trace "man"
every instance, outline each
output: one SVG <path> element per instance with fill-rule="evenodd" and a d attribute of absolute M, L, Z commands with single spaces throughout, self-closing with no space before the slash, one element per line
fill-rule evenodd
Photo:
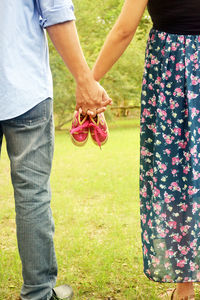
<path fill-rule="evenodd" d="M 52 82 L 49 64 L 47 43 L 44 28 L 46 28 L 52 41 L 76 80 L 77 86 L 77 109 L 81 108 L 83 112 L 93 115 L 102 112 L 111 101 L 102 87 L 95 82 L 83 55 L 79 42 L 74 21 L 75 17 L 71 0 L 2 0 L 0 4 L 0 36 L 1 40 L 0 47 L 0 144 L 4 134 L 7 145 L 7 149 L 11 164 L 11 175 L 14 192 L 16 208 L 16 215 L 17 235 L 19 251 L 22 263 L 22 270 L 24 282 L 21 292 L 21 300 L 28 300 L 71 299 L 72 293 L 70 287 L 66 286 L 53 290 L 56 281 L 57 267 L 53 242 L 54 225 L 50 207 L 50 189 L 49 180 L 52 162 L 54 138 L 52 110 Z"/>

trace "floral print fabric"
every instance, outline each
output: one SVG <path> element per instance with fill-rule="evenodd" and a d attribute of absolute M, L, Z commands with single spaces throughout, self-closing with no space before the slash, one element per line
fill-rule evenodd
<path fill-rule="evenodd" d="M 144 267 L 145 274 L 152 280 L 162 282 L 190 282 L 200 281 L 200 36 L 170 34 L 152 29 L 147 44 L 141 103 L 141 157 L 140 180 L 141 217 Z"/>

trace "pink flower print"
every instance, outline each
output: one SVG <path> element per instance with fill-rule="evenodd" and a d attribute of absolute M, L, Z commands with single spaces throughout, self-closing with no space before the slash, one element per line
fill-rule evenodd
<path fill-rule="evenodd" d="M 167 155 L 170 155 L 171 154 L 171 150 L 170 149 L 166 149 L 165 151 Z"/>
<path fill-rule="evenodd" d="M 180 97 L 184 97 L 184 94 L 181 88 L 176 88 L 173 94 L 175 96 Z"/>
<path fill-rule="evenodd" d="M 189 138 L 190 132 L 188 131 L 185 132 L 185 137 L 187 140 L 188 142 Z"/>
<path fill-rule="evenodd" d="M 162 56 L 165 56 L 165 49 L 162 49 L 161 52 Z"/>
<path fill-rule="evenodd" d="M 149 99 L 148 103 L 152 105 L 154 108 L 156 105 L 156 99 L 155 94 L 153 97 Z"/>
<path fill-rule="evenodd" d="M 156 214 L 159 215 L 161 210 L 161 207 L 159 203 L 154 203 L 156 204 L 153 204 L 154 209 Z"/>
<path fill-rule="evenodd" d="M 198 55 L 197 50 L 195 53 L 190 56 L 190 60 L 193 61 L 195 61 L 197 59 Z"/>
<path fill-rule="evenodd" d="M 184 152 L 184 154 L 186 161 L 189 161 L 191 156 L 191 154 L 187 152 Z"/>
<path fill-rule="evenodd" d="M 161 80 L 161 77 L 157 77 L 156 81 L 155 82 L 156 84 L 160 84 Z"/>
<path fill-rule="evenodd" d="M 172 182 L 170 186 L 169 187 L 170 190 L 175 191 L 181 192 L 181 189 L 177 182 Z"/>
<path fill-rule="evenodd" d="M 144 245 L 144 250 L 143 250 L 145 257 L 147 255 L 148 251 L 147 247 Z"/>
<path fill-rule="evenodd" d="M 196 94 L 192 91 L 188 91 L 187 96 L 189 100 L 190 100 L 194 99 L 198 97 L 198 94 Z"/>
<path fill-rule="evenodd" d="M 193 179 L 195 180 L 199 179 L 200 175 L 199 172 L 195 171 L 193 171 Z"/>
<path fill-rule="evenodd" d="M 174 127 L 174 132 L 175 134 L 180 136 L 181 134 L 181 128 L 176 127 L 175 129 Z"/>
<path fill-rule="evenodd" d="M 170 263 L 168 262 L 164 264 L 165 268 L 168 269 L 170 265 Z"/>
<path fill-rule="evenodd" d="M 197 85 L 199 80 L 198 81 L 198 77 L 193 75 L 192 73 L 191 75 L 192 85 Z"/>
<path fill-rule="evenodd" d="M 185 260 L 181 260 L 177 262 L 177 266 L 181 268 L 183 268 L 185 266 L 186 262 Z"/>
<path fill-rule="evenodd" d="M 166 233 L 165 232 L 161 232 L 160 235 L 161 238 L 165 238 L 166 237 Z"/>
<path fill-rule="evenodd" d="M 172 51 L 176 51 L 177 49 L 178 48 L 173 45 L 171 48 Z"/>
<path fill-rule="evenodd" d="M 173 237 L 174 240 L 179 243 L 181 241 L 182 237 L 182 236 L 178 234 L 174 234 Z"/>
<path fill-rule="evenodd" d="M 188 174 L 189 170 L 189 166 L 187 166 L 183 168 L 183 172 L 184 174 Z"/>
<path fill-rule="evenodd" d="M 171 120 L 168 119 L 167 122 L 170 126 L 172 124 Z"/>
<path fill-rule="evenodd" d="M 161 103 L 165 102 L 166 98 L 166 96 L 161 92 L 159 96 L 159 100 Z"/>
<path fill-rule="evenodd" d="M 173 221 L 169 221 L 168 224 L 170 228 L 176 229 L 177 227 L 177 222 Z"/>
<path fill-rule="evenodd" d="M 162 120 L 165 120 L 167 115 L 166 111 L 160 109 L 156 110 L 158 111 L 158 113 Z"/>
<path fill-rule="evenodd" d="M 146 176 L 151 176 L 152 178 L 153 174 L 153 168 L 152 168 L 146 172 Z"/>
<path fill-rule="evenodd" d="M 195 119 L 193 118 L 199 114 L 199 110 L 197 110 L 194 106 L 192 109 L 192 113 L 191 115 L 192 119 Z"/>
<path fill-rule="evenodd" d="M 150 152 L 143 146 L 141 150 L 141 155 L 146 156 L 150 156 L 153 154 Z"/>
<path fill-rule="evenodd" d="M 172 74 L 170 70 L 167 70 L 166 72 L 165 79 L 169 80 L 167 79 L 169 79 L 169 76 L 170 78 Z"/>
<path fill-rule="evenodd" d="M 187 144 L 186 140 L 185 142 L 179 142 L 178 144 L 180 148 L 185 149 L 187 145 Z"/>
<path fill-rule="evenodd" d="M 196 249 L 197 241 L 197 239 L 194 239 L 190 244 L 190 249 L 191 247 L 194 251 Z"/>
<path fill-rule="evenodd" d="M 178 245 L 178 248 L 181 253 L 181 254 L 186 255 L 187 255 L 190 249 L 189 247 L 183 246 Z"/>
<path fill-rule="evenodd" d="M 148 127 L 148 129 L 152 130 L 153 133 L 156 133 L 157 132 L 156 127 L 156 125 L 154 124 L 146 126 Z"/>
<path fill-rule="evenodd" d="M 159 162 L 158 163 L 159 170 L 161 174 L 165 172 L 164 171 L 168 170 L 167 169 L 167 168 L 166 164 Z"/>
<path fill-rule="evenodd" d="M 191 271 L 195 271 L 195 265 L 191 260 L 189 264 L 190 264 L 190 269 Z"/>
<path fill-rule="evenodd" d="M 143 81 L 143 85 L 145 85 L 147 81 L 146 80 L 144 77 Z"/>
<path fill-rule="evenodd" d="M 151 83 L 148 85 L 149 90 L 153 90 L 153 87 Z"/>
<path fill-rule="evenodd" d="M 160 190 L 155 187 L 154 188 L 153 193 L 154 197 L 158 197 L 160 194 Z"/>
<path fill-rule="evenodd" d="M 175 77 L 176 81 L 178 81 L 182 78 L 181 77 L 180 75 L 176 75 Z"/>
<path fill-rule="evenodd" d="M 197 145 L 196 145 L 190 149 L 190 153 L 193 155 L 197 153 Z"/>
<path fill-rule="evenodd" d="M 154 256 L 151 257 L 152 261 L 152 262 L 154 266 L 155 267 L 160 264 L 160 259 L 158 257 Z"/>
<path fill-rule="evenodd" d="M 185 67 L 183 63 L 177 63 L 176 66 L 176 71 L 183 70 Z"/>
<path fill-rule="evenodd" d="M 192 213 L 195 214 L 198 210 L 200 207 L 200 205 L 196 202 L 194 202 L 193 205 Z"/>
<path fill-rule="evenodd" d="M 174 197 L 170 195 L 165 191 L 164 195 L 164 199 L 165 203 L 169 203 L 175 200 L 175 198 Z"/>
<path fill-rule="evenodd" d="M 190 186 L 189 185 L 188 193 L 189 195 L 193 195 L 197 193 L 199 190 L 199 189 L 194 188 L 196 187 Z"/>
<path fill-rule="evenodd" d="M 146 206 L 147 210 L 150 210 L 151 208 L 147 203 Z"/>
<path fill-rule="evenodd" d="M 143 116 L 148 117 L 150 116 L 150 111 L 148 109 L 144 108 L 143 112 Z"/>
<path fill-rule="evenodd" d="M 171 55 L 170 58 L 173 63 L 175 60 L 175 56 Z"/>
<path fill-rule="evenodd" d="M 158 59 L 154 56 L 152 56 L 151 61 L 151 65 L 157 65 L 159 63 Z"/>
<path fill-rule="evenodd" d="M 184 225 L 186 226 L 181 226 L 180 229 L 182 233 L 183 236 L 187 235 L 188 232 L 190 227 L 189 225 Z"/>
<path fill-rule="evenodd" d="M 166 219 L 167 215 L 164 213 L 162 213 L 161 216 L 161 218 Z"/>
<path fill-rule="evenodd" d="M 153 180 L 156 184 L 157 180 L 157 179 L 154 175 L 153 177 Z"/>
<path fill-rule="evenodd" d="M 187 211 L 188 205 L 184 203 L 181 204 L 181 208 L 185 213 Z"/>
<path fill-rule="evenodd" d="M 177 172 L 177 170 L 175 169 L 172 170 L 172 175 L 175 175 Z"/>
<path fill-rule="evenodd" d="M 152 225 L 152 221 L 149 219 L 148 223 L 147 223 L 150 228 L 154 227 Z"/>
<path fill-rule="evenodd" d="M 160 86 L 161 88 L 164 88 L 164 83 L 160 83 Z M 161 94 L 163 94 L 162 92 Z M 164 101 L 161 101 L 164 102 Z M 163 100 L 164 100 L 164 99 Z"/>
<path fill-rule="evenodd" d="M 181 36 L 178 36 L 178 40 L 182 43 L 184 42 L 185 37 L 183 35 L 179 35 Z"/>
<path fill-rule="evenodd" d="M 179 161 L 180 161 L 179 158 L 180 157 L 172 157 L 172 165 L 178 165 Z"/>
<path fill-rule="evenodd" d="M 170 250 L 166 250 L 165 253 L 165 258 L 170 258 L 174 256 L 174 251 Z"/>
<path fill-rule="evenodd" d="M 170 136 L 170 135 L 163 134 L 163 138 L 164 138 L 166 143 L 169 144 L 171 144 L 175 138 L 174 136 Z"/>
<path fill-rule="evenodd" d="M 141 220 L 144 225 L 146 222 L 146 215 L 141 215 Z"/>
<path fill-rule="evenodd" d="M 149 242 L 148 235 L 146 229 L 143 234 L 143 238 L 148 244 Z"/>

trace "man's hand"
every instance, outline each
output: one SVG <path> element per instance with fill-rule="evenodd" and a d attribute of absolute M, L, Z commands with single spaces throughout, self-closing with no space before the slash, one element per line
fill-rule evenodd
<path fill-rule="evenodd" d="M 98 113 L 104 112 L 106 110 L 106 106 L 112 104 L 112 100 L 108 95 L 102 86 L 92 78 L 89 79 L 89 80 L 81 82 L 77 82 L 76 97 L 76 102 L 77 102 L 76 106 L 76 110 L 82 109 L 81 110 L 83 115 L 87 114 L 93 116 L 94 116 Z"/>

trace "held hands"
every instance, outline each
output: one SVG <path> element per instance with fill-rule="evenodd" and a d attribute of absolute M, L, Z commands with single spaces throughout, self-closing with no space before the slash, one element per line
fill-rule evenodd
<path fill-rule="evenodd" d="M 96 81 L 92 78 L 89 79 L 81 82 L 77 82 L 76 95 L 76 110 L 80 110 L 80 108 L 83 115 L 87 114 L 93 116 L 100 113 L 105 111 L 107 106 L 112 104 L 112 100 L 108 95 L 102 86 Z"/>

